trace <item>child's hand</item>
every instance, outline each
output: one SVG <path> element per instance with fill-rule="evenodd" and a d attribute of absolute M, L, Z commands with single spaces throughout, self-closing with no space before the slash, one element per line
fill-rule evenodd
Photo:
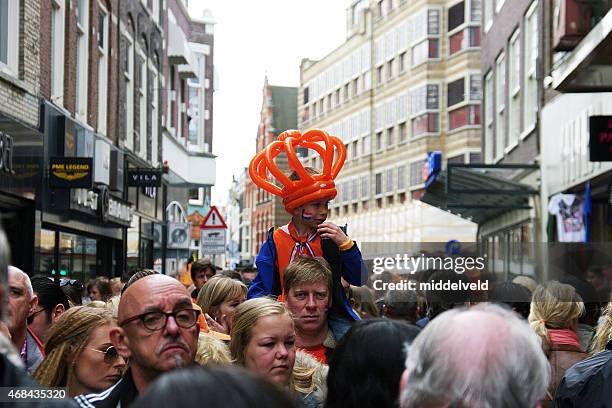
<path fill-rule="evenodd" d="M 335 244 L 339 246 L 343 244 L 348 240 L 348 236 L 344 233 L 340 227 L 333 223 L 329 222 L 323 222 L 317 226 L 317 231 L 322 238 L 327 238 L 332 240 Z"/>

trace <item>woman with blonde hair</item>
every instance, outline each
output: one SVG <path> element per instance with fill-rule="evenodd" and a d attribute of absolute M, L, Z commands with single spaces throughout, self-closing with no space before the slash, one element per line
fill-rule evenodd
<path fill-rule="evenodd" d="M 270 381 L 293 391 L 300 400 L 303 407 L 315 407 L 320 405 L 320 400 L 317 400 L 317 391 L 321 391 L 323 380 L 316 380 L 325 375 L 324 369 L 318 365 L 313 364 L 301 356 L 300 363 L 296 368 L 295 326 L 290 312 L 285 305 L 269 298 L 264 298 L 251 299 L 243 303 L 237 308 L 231 333 L 230 352 L 235 363 L 265 377 Z"/>
<path fill-rule="evenodd" d="M 197 304 L 202 310 L 203 315 L 206 317 L 206 322 L 211 329 L 215 331 L 228 334 L 231 332 L 235 311 L 240 304 L 246 300 L 247 292 L 247 287 L 241 282 L 225 276 L 212 276 L 202 287 L 199 292 L 197 299 Z"/>
<path fill-rule="evenodd" d="M 46 357 L 33 374 L 34 378 L 44 387 L 67 387 L 70 396 L 102 391 L 114 385 L 122 376 L 126 363 L 111 343 L 109 335 L 110 330 L 116 325 L 111 314 L 107 309 L 79 306 L 71 308 L 62 315 L 49 331 L 45 345 Z"/>
<path fill-rule="evenodd" d="M 612 303 L 611 301 L 604 309 L 598 323 L 591 347 L 590 354 L 596 354 L 605 350 L 606 349 L 606 345 L 612 338 Z"/>
<path fill-rule="evenodd" d="M 533 293 L 528 322 L 541 339 L 543 350 L 547 356 L 551 367 L 551 382 L 548 389 L 547 396 L 543 404 L 544 408 L 551 406 L 556 389 L 567 369 L 577 362 L 586 358 L 587 354 L 582 351 L 576 329 L 579 317 L 584 313 L 585 308 L 581 298 L 572 286 L 555 281 L 551 281 L 545 284 L 537 286 Z"/>

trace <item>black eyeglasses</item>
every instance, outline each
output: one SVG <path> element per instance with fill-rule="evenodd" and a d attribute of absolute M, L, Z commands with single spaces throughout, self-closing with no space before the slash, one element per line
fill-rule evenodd
<path fill-rule="evenodd" d="M 41 309 L 34 311 L 29 317 L 29 318 L 33 318 L 40 313 L 48 309 L 44 308 L 41 308 Z"/>
<path fill-rule="evenodd" d="M 166 325 L 168 317 L 171 316 L 175 319 L 177 325 L 182 328 L 191 328 L 196 324 L 201 310 L 193 309 L 182 309 L 182 310 L 167 313 L 159 311 L 145 313 L 128 318 L 119 324 L 119 327 L 139 319 L 143 323 L 144 327 L 151 331 L 157 331 L 163 329 Z"/>
<path fill-rule="evenodd" d="M 117 349 L 113 346 L 112 345 L 104 350 L 99 350 L 95 348 L 87 347 L 89 349 L 104 354 L 104 359 L 105 363 L 110 364 L 112 364 L 119 356 Z"/>

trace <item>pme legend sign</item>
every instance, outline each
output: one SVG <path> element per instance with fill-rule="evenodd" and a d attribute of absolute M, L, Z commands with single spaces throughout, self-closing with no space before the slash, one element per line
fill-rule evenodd
<path fill-rule="evenodd" d="M 52 157 L 50 160 L 50 172 L 49 179 L 50 187 L 55 188 L 80 188 L 91 189 L 93 184 L 93 159 L 89 157 Z"/>

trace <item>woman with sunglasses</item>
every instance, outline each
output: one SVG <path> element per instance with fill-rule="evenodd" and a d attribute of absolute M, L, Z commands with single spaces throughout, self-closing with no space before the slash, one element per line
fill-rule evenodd
<path fill-rule="evenodd" d="M 68 387 L 68 392 L 70 396 L 102 391 L 114 385 L 121 377 L 127 362 L 120 356 L 110 341 L 109 332 L 116 324 L 108 310 L 82 306 L 71 308 L 64 313 L 48 333 L 45 345 L 46 357 L 34 373 L 34 378 L 44 387 Z"/>

